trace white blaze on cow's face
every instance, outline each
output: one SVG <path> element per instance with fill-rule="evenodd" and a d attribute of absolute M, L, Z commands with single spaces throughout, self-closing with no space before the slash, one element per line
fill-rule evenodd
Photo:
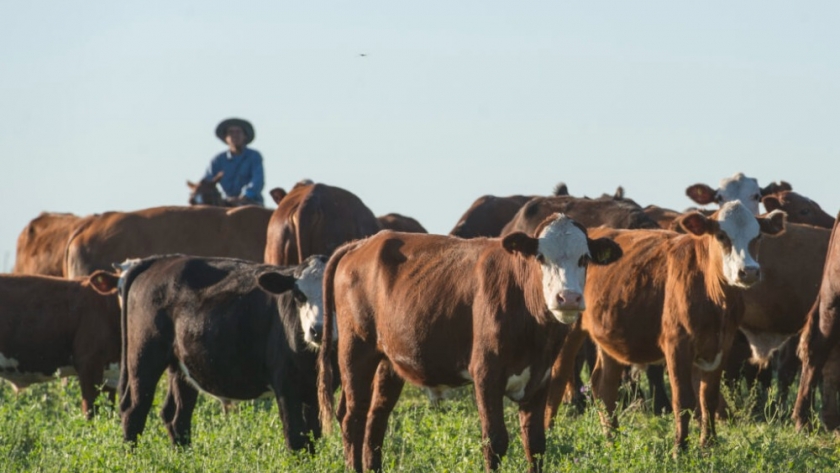
<path fill-rule="evenodd" d="M 559 215 L 556 219 L 544 228 L 538 238 L 538 260 L 541 266 L 544 297 L 548 308 L 561 323 L 570 324 L 574 322 L 585 308 L 583 296 L 587 262 L 590 257 L 587 236 L 572 220 L 564 215 Z"/>
<path fill-rule="evenodd" d="M 722 267 L 725 278 L 730 285 L 746 288 L 758 281 L 760 275 L 759 264 L 750 252 L 750 245 L 760 234 L 760 226 L 754 215 L 739 201 L 724 203 L 717 215 L 717 219 L 720 231 L 716 236 L 718 244 L 722 246 Z"/>
<path fill-rule="evenodd" d="M 323 279 L 326 263 L 320 259 L 312 258 L 308 267 L 304 269 L 295 284 L 293 294 L 297 304 L 305 341 L 316 347 L 320 346 L 324 322 L 323 299 Z M 333 340 L 337 339 L 337 330 L 333 329 Z"/>
<path fill-rule="evenodd" d="M 738 173 L 729 178 L 722 179 L 717 193 L 717 203 L 722 206 L 728 202 L 740 201 L 753 215 L 759 215 L 759 205 L 761 201 L 761 190 L 756 179 L 747 177 L 742 173 Z"/>

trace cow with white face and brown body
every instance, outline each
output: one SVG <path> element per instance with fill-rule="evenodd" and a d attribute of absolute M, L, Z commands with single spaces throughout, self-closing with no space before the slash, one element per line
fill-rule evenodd
<path fill-rule="evenodd" d="M 737 201 L 725 204 L 709 218 L 698 212 L 683 215 L 678 222 L 688 234 L 663 231 L 593 229 L 589 232 L 595 237 L 614 239 L 624 250 L 623 258 L 607 270 L 595 266 L 590 272 L 585 296 L 589 304 L 582 317 L 582 327 L 599 346 L 598 360 L 591 377 L 593 395 L 604 402 L 607 412 L 601 416 L 605 425 L 617 427 L 614 414 L 622 365 L 665 362 L 669 374 L 676 425 L 675 445 L 681 449 L 687 445 L 688 423 L 696 402 L 692 378 L 693 367 L 702 372 L 699 395 L 702 420 L 701 445 L 705 445 L 715 434 L 714 412 L 717 408 L 722 367 L 744 312 L 743 290 L 759 281 L 761 270 L 755 258 L 755 247 L 761 234 L 778 234 L 784 229 L 784 214 L 780 212 L 758 219 L 743 205 Z"/>
<path fill-rule="evenodd" d="M 500 239 L 469 239 L 384 231 L 374 236 L 342 246 L 329 261 L 324 278 L 325 335 L 319 360 L 319 393 L 322 424 L 332 420 L 332 326 L 338 327 L 337 356 L 343 391 L 341 422 L 347 467 L 357 471 L 382 470 L 382 446 L 389 415 L 398 400 L 405 381 L 439 391 L 473 382 L 481 421 L 486 470 L 495 470 L 508 447 L 508 434 L 504 425 L 503 400 L 505 396 L 519 404 L 522 440 L 532 470 L 539 470 L 546 445 L 543 421 L 548 376 L 569 324 L 585 308 L 583 292 L 588 263 L 609 264 L 621 256 L 621 249 L 609 239 L 589 239 L 584 228 L 566 216 L 556 214 L 546 219 L 533 237 L 517 232 Z"/>
<path fill-rule="evenodd" d="M 322 318 L 321 290 L 326 257 L 314 254 L 298 266 L 280 267 L 227 258 L 203 258 L 179 255 L 169 255 L 142 260 L 127 272 L 122 292 L 125 303 L 122 318 L 123 356 L 119 390 L 121 394 L 120 409 L 125 441 L 135 442 L 144 429 L 159 378 L 168 371 L 169 388 L 161 410 L 161 415 L 173 445 L 188 445 L 191 437 L 191 418 L 199 390 L 223 400 L 245 400 L 273 394 L 278 404 L 287 446 L 293 450 L 303 449 L 314 450 L 313 439 L 320 438 L 316 384 L 317 343 L 321 340 Z"/>
<path fill-rule="evenodd" d="M 18 390 L 35 383 L 53 380 L 58 376 L 78 375 L 82 395 L 82 409 L 87 418 L 93 417 L 95 400 L 103 383 L 104 371 L 117 371 L 120 351 L 120 331 L 119 308 L 116 292 L 103 284 L 107 278 L 116 280 L 116 275 L 99 271 L 89 278 L 70 280 L 47 276 L 17 275 L 0 275 L 0 377 L 10 382 Z"/>

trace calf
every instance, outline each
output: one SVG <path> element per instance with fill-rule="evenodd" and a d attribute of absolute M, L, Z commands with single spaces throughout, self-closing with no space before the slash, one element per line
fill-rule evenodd
<path fill-rule="evenodd" d="M 120 353 L 120 330 L 119 309 L 116 291 L 107 286 L 106 281 L 117 276 L 101 272 L 79 280 L 67 280 L 55 277 L 19 275 L 0 275 L 0 376 L 12 383 L 16 391 L 34 383 L 54 380 L 56 376 L 78 375 L 82 396 L 82 409 L 86 417 L 91 418 L 94 413 L 94 401 L 103 382 L 103 373 L 107 368 L 115 369 Z"/>
<path fill-rule="evenodd" d="M 321 283 L 326 257 L 312 256 L 296 267 L 285 268 L 226 258 L 205 258 L 171 255 L 143 260 L 127 272 L 122 292 L 124 301 L 122 369 L 120 383 L 121 400 L 120 407 L 125 441 L 135 442 L 144 428 L 157 383 L 164 371 L 168 371 L 169 385 L 161 415 L 173 445 L 190 444 L 192 414 L 199 389 L 223 400 L 253 399 L 273 391 L 283 423 L 287 446 L 291 449 L 314 448 L 311 439 L 320 437 L 316 389 L 316 346 L 321 337 L 322 318 Z"/>
<path fill-rule="evenodd" d="M 817 203 L 810 199 L 795 192 L 789 191 L 783 191 L 775 194 L 771 194 L 762 198 L 762 203 L 768 212 L 775 210 L 782 210 L 787 213 L 789 222 L 810 224 L 816 226 L 829 229 L 834 227 L 835 220 L 820 207 Z"/>
<path fill-rule="evenodd" d="M 590 303 L 582 318 L 582 327 L 599 346 L 598 360 L 591 376 L 593 394 L 606 405 L 606 415 L 601 414 L 605 425 L 618 426 L 614 413 L 622 364 L 666 362 L 672 393 L 672 406 L 676 422 L 676 447 L 685 448 L 690 414 L 695 406 L 695 392 L 692 386 L 692 367 L 701 369 L 700 404 L 702 416 L 701 445 L 705 445 L 715 434 L 714 415 L 718 402 L 722 366 L 744 312 L 743 289 L 760 280 L 760 269 L 753 256 L 760 233 L 777 234 L 784 229 L 784 213 L 771 213 L 767 218 L 757 218 L 742 204 L 737 201 L 724 204 L 710 219 L 699 213 L 689 213 L 677 220 L 688 234 L 663 231 L 593 229 L 591 234 L 614 239 L 625 252 L 624 258 L 608 271 L 595 267 L 590 273 L 585 297 Z"/>
<path fill-rule="evenodd" d="M 799 389 L 793 413 L 793 418 L 798 430 L 810 426 L 809 415 L 813 390 L 817 380 L 816 373 L 823 372 L 823 407 L 821 413 L 822 421 L 828 430 L 840 428 L 840 410 L 837 397 L 840 372 L 840 299 L 840 238 L 838 238 L 838 225 L 834 226 L 831 237 L 819 291 L 801 336 L 798 351 L 802 364 Z"/>
<path fill-rule="evenodd" d="M 538 227 L 533 238 L 519 231 L 501 239 L 461 239 L 447 236 L 384 232 L 340 248 L 331 259 L 324 277 L 325 311 L 324 339 L 319 360 L 321 417 L 326 426 L 332 417 L 332 380 L 331 355 L 333 319 L 339 335 L 337 353 L 344 398 L 341 421 L 347 466 L 358 471 L 381 470 L 381 451 L 388 418 L 406 381 L 440 391 L 473 382 L 481 421 L 486 470 L 496 469 L 508 446 L 508 435 L 504 425 L 503 400 L 505 396 L 519 404 L 522 440 L 532 470 L 540 470 L 540 458 L 545 452 L 544 410 L 548 375 L 569 323 L 574 321 L 584 307 L 583 288 L 588 263 L 609 264 L 621 255 L 621 249 L 608 239 L 589 240 L 583 227 L 564 215 L 554 214 Z"/>

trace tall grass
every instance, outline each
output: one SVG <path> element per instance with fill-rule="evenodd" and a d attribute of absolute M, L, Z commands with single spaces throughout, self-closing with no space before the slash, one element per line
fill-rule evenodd
<path fill-rule="evenodd" d="M 81 414 L 78 384 L 53 382 L 34 386 L 17 395 L 5 384 L 0 389 L 0 471 L 87 472 L 133 472 L 142 471 L 221 472 L 235 471 L 328 472 L 343 471 L 343 449 L 338 431 L 317 443 L 317 455 L 289 452 L 284 446 L 281 425 L 273 400 L 261 400 L 241 403 L 235 411 L 225 416 L 217 400 L 201 396 L 194 417 L 192 446 L 185 449 L 172 448 L 156 413 L 152 413 L 135 450 L 123 443 L 118 413 L 105 399 L 100 401 L 100 414 L 90 423 Z M 632 402 L 619 412 L 620 429 L 609 441 L 602 432 L 595 405 L 578 416 L 570 408 L 562 411 L 554 428 L 548 434 L 548 449 L 545 461 L 546 471 L 730 472 L 774 472 L 837 471 L 840 460 L 840 441 L 825 432 L 796 434 L 784 405 L 781 414 L 768 407 L 762 414 L 748 394 L 727 393 L 734 410 L 730 420 L 719 424 L 717 445 L 701 451 L 696 445 L 699 434 L 693 423 L 690 448 L 676 460 L 672 459 L 673 416 L 652 416 L 640 402 Z M 432 407 L 420 391 L 407 387 L 390 421 L 384 456 L 385 471 L 401 472 L 474 472 L 483 470 L 479 424 L 471 389 L 467 388 L 439 407 Z M 515 405 L 508 402 L 506 410 L 511 446 L 501 471 L 520 472 L 527 468 L 518 434 L 518 416 Z M 162 386 L 157 392 L 156 409 L 162 399 Z"/>

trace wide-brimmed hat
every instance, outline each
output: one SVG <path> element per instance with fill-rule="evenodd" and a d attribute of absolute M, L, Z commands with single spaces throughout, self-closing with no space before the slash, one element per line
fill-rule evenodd
<path fill-rule="evenodd" d="M 252 142 L 255 137 L 254 127 L 246 120 L 238 118 L 228 118 L 230 119 L 223 120 L 217 127 L 215 132 L 217 137 L 224 142 L 226 141 L 226 137 L 227 129 L 232 126 L 238 126 L 243 130 L 246 136 L 245 144 Z"/>

